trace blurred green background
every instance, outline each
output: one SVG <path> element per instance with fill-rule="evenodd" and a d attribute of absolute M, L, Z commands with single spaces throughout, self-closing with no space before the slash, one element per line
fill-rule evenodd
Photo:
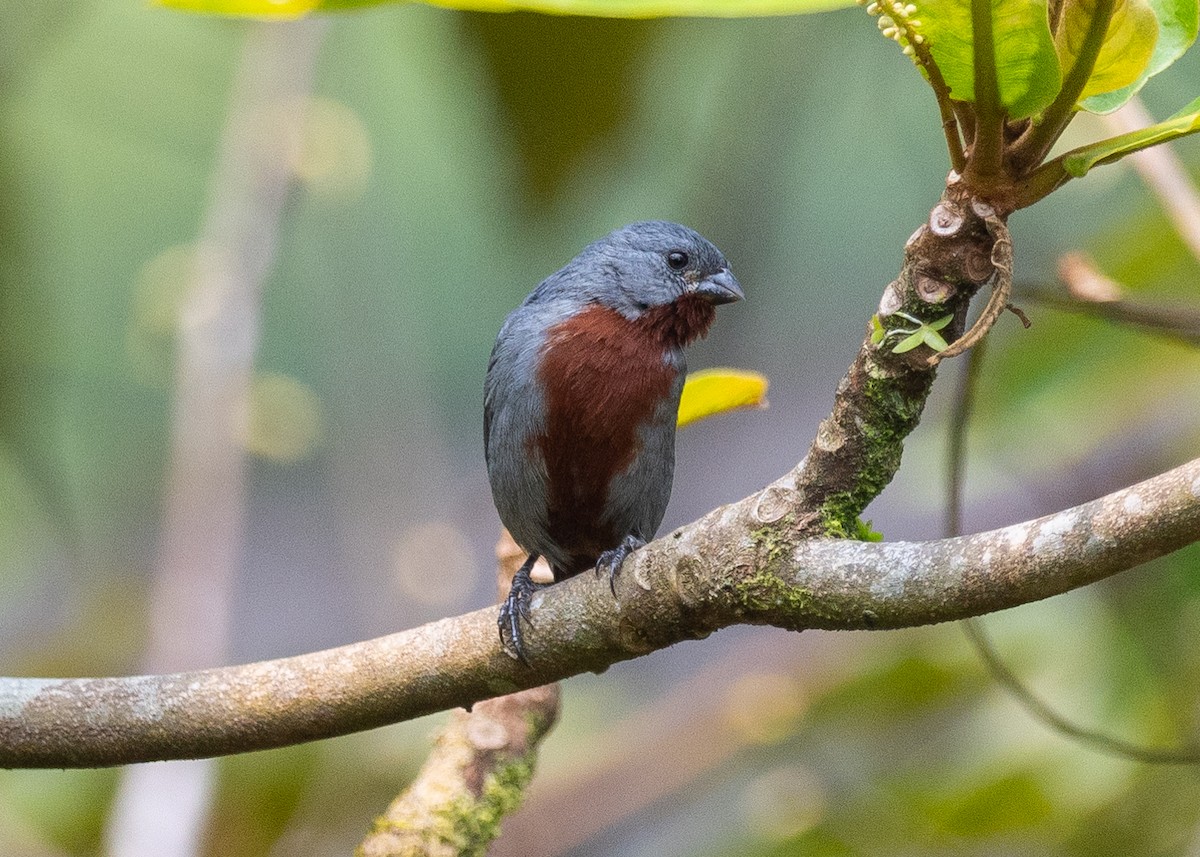
<path fill-rule="evenodd" d="M 494 601 L 492 547 L 498 530 L 480 452 L 481 385 L 488 352 L 505 312 L 588 241 L 630 220 L 662 216 L 695 226 L 724 250 L 748 294 L 690 355 L 693 368 L 733 364 L 771 376 L 771 409 L 724 416 L 683 432 L 668 528 L 763 486 L 802 456 L 910 235 L 936 200 L 947 169 L 935 103 L 916 72 L 861 11 L 742 21 L 610 21 L 396 7 L 277 27 L 188 16 L 122 0 L 50 0 L 0 9 L 0 675 L 132 674 L 141 668 L 170 451 L 175 317 L 203 222 L 241 60 L 263 40 L 302 31 L 320 47 L 261 307 L 258 432 L 250 439 L 244 548 L 231 602 L 230 662 L 275 657 L 366 638 Z M 742 628 L 566 683 L 564 720 L 545 745 L 541 775 L 495 853 L 595 855 L 1200 855 L 1200 778 L 1194 768 L 1154 768 L 1100 756 L 1040 727 L 992 684 L 954 626 L 882 635 L 804 634 Z M 1029 304 L 1032 331 L 1005 317 L 994 334 L 970 445 L 967 528 L 999 526 L 1081 502 L 1200 454 L 1200 355 L 1185 347 Z M 1101 585 L 987 620 L 1002 650 L 1029 682 L 1074 717 L 1158 746 L 1196 734 L 1200 657 L 1200 551 L 1194 548 Z M 422 761 L 439 717 L 348 738 L 221 761 L 202 854 L 344 855 Z M 1051 283 L 1058 254 L 1080 247 L 1147 301 L 1196 303 L 1199 270 L 1131 169 L 1108 166 L 1013 219 L 1018 282 Z M 118 772 L 0 772 L 0 855 L 99 855 Z M 947 368 L 897 480 L 868 513 L 889 540 L 939 536 L 945 481 L 942 447 L 954 366 Z M 1196 96 L 1200 54 L 1196 49 L 1145 91 L 1147 106 L 1161 118 Z M 1076 141 L 1105 133 L 1090 119 L 1078 123 Z M 1197 174 L 1200 142 L 1177 146 Z"/>

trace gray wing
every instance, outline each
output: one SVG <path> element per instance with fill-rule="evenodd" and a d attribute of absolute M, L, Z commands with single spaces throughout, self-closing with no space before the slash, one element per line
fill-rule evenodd
<path fill-rule="evenodd" d="M 484 390 L 484 424 L 485 456 L 494 501 L 502 521 L 519 545 L 527 551 L 544 553 L 547 542 L 547 471 L 540 451 L 532 441 L 545 430 L 545 401 L 536 379 L 537 361 L 545 336 L 544 331 L 554 323 L 554 315 L 541 307 L 526 303 L 512 313 L 502 327 L 491 355 Z"/>

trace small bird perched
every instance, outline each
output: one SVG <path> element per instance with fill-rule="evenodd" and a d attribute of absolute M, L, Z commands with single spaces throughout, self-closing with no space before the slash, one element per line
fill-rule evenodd
<path fill-rule="evenodd" d="M 615 595 L 615 576 L 627 555 L 653 538 L 664 516 L 673 481 L 675 425 L 686 368 L 683 348 L 706 334 L 715 317 L 715 306 L 745 297 L 724 256 L 713 244 L 689 228 L 665 221 L 644 221 L 625 226 L 592 243 L 564 267 L 548 277 L 507 318 L 498 335 L 486 372 L 484 424 L 485 456 L 494 500 L 503 524 L 529 556 L 516 575 L 499 617 L 500 637 L 509 653 L 526 663 L 519 620 L 530 621 L 530 600 L 538 588 L 529 575 L 539 555 L 546 558 L 557 582 L 591 568 L 607 572 Z"/>

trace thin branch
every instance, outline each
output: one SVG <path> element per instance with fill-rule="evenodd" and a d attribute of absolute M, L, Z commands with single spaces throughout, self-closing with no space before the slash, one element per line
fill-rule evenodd
<path fill-rule="evenodd" d="M 898 19 L 898 25 L 906 27 L 907 42 L 912 48 L 919 66 L 925 71 L 937 102 L 952 168 L 957 173 L 961 175 L 967 163 L 959 128 L 959 124 L 950 90 L 923 37 L 914 30 L 910 23 L 902 19 Z"/>
<path fill-rule="evenodd" d="M 1031 602 L 1077 588 L 1200 540 L 1200 463 L 1198 459 L 1159 476 L 1072 509 L 986 533 L 925 543 L 876 543 L 797 537 L 795 473 L 658 540 L 625 562 L 614 599 L 605 581 L 583 574 L 541 592 L 532 604 L 535 629 L 528 638 L 532 669 L 515 662 L 500 649 L 493 607 L 375 640 L 281 660 L 183 674 L 125 678 L 0 680 L 0 767 L 86 767 L 173 758 L 192 758 L 276 747 L 386 725 L 609 666 L 736 623 L 768 624 L 792 630 L 898 628 L 959 619 Z"/>
<path fill-rule="evenodd" d="M 1109 300 L 1089 300 L 1051 288 L 1026 283 L 1017 290 L 1021 298 L 1065 311 L 1092 316 L 1139 329 L 1147 333 L 1167 338 L 1192 346 L 1200 346 L 1200 310 L 1192 306 L 1176 305 L 1156 306 L 1121 298 Z M 1076 256 L 1067 263 L 1059 265 L 1060 276 L 1070 285 L 1073 278 L 1090 278 L 1099 274 L 1086 261 Z"/>
<path fill-rule="evenodd" d="M 961 624 L 965 634 L 993 680 L 1008 692 L 1034 718 L 1055 732 L 1109 754 L 1135 761 L 1158 764 L 1200 764 L 1200 747 L 1193 745 L 1178 749 L 1147 748 L 1075 723 L 1059 713 L 1030 689 L 1004 662 L 987 635 L 981 619 L 968 617 Z M 946 534 L 950 538 L 960 533 L 966 463 L 965 441 L 974 406 L 976 388 L 985 350 L 983 342 L 970 353 L 956 390 L 951 412 L 948 445 L 949 484 L 946 502 L 947 519 Z"/>
<path fill-rule="evenodd" d="M 986 348 L 986 341 L 980 343 L 971 351 L 959 377 L 959 383 L 955 391 L 950 415 L 947 460 L 948 482 L 946 504 L 946 521 L 944 533 L 946 537 L 954 537 L 962 534 L 962 512 L 966 466 L 966 445 L 967 431 L 973 411 L 978 381 Z"/>
<path fill-rule="evenodd" d="M 1043 114 L 1041 119 L 1018 144 L 1014 159 L 1020 168 L 1031 168 L 1041 163 L 1059 138 L 1073 117 L 1076 105 L 1090 78 L 1107 34 L 1116 0 L 1096 0 L 1095 9 L 1083 41 L 1074 63 L 1064 78 L 1062 87 L 1054 100 Z M 1065 21 L 1058 26 L 1065 26 Z"/>
<path fill-rule="evenodd" d="M 999 657 L 979 620 L 973 619 L 962 622 L 962 627 L 992 677 L 1034 717 L 1054 731 L 1104 753 L 1129 760 L 1151 764 L 1193 765 L 1200 764 L 1200 746 L 1193 744 L 1176 749 L 1160 749 L 1141 746 L 1075 723 L 1058 712 L 1026 686 Z"/>

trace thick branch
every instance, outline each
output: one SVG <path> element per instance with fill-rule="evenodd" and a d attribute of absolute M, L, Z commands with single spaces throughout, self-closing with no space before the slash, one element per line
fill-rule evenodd
<path fill-rule="evenodd" d="M 873 544 L 846 540 L 804 539 L 795 533 L 796 473 L 659 540 L 630 558 L 619 577 L 615 601 L 605 582 L 585 574 L 548 589 L 533 600 L 535 630 L 527 636 L 533 669 L 522 666 L 500 650 L 493 607 L 375 640 L 282 660 L 173 675 L 124 678 L 0 680 L 0 765 L 15 767 L 79 767 L 215 755 L 269 748 L 381 726 L 605 667 L 737 623 L 769 624 L 790 629 L 899 628 L 978 615 L 1062 593 L 1200 540 L 1200 463 L 1198 459 L 1162 475 L 1074 509 L 990 532 L 934 542 Z"/>
<path fill-rule="evenodd" d="M 869 336 L 838 388 L 832 412 L 822 423 L 793 484 L 802 497 L 796 507 L 796 531 L 811 535 L 855 536 L 860 514 L 891 480 L 900 464 L 905 437 L 916 427 L 936 373 L 927 358 L 934 352 L 924 346 L 897 355 L 887 337 L 876 346 Z M 992 216 L 990 209 L 971 202 L 962 181 L 952 174 L 951 183 L 928 219 L 907 242 L 903 266 L 897 279 L 886 288 L 877 311 L 881 324 L 890 328 L 913 319 L 930 322 L 949 313 L 954 319 L 944 333 L 953 340 L 963 333 L 971 296 L 996 273 L 992 257 L 995 242 L 980 211 Z"/>

